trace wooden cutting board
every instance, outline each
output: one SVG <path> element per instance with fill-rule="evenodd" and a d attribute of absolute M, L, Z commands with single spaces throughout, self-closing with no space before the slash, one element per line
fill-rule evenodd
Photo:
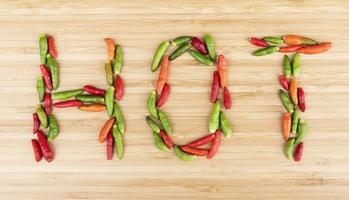
<path fill-rule="evenodd" d="M 349 199 L 349 69 L 349 39 L 349 3 L 345 1 L 296 1 L 110 1 L 18 1 L 2 0 L 0 7 L 0 199 L 257 199 Z M 159 43 L 183 35 L 201 36 L 208 32 L 215 38 L 217 51 L 225 55 L 229 64 L 229 84 L 234 105 L 228 115 L 234 127 L 234 136 L 230 139 L 223 138 L 217 155 L 212 161 L 202 158 L 190 163 L 179 161 L 172 152 L 162 153 L 155 148 L 151 133 L 145 122 L 147 93 L 153 88 L 155 75 L 150 72 L 150 65 L 153 54 Z M 100 128 L 107 118 L 105 113 L 87 113 L 74 109 L 54 109 L 61 129 L 60 134 L 53 144 L 56 156 L 52 163 L 45 162 L 35 163 L 30 141 L 33 137 L 31 115 L 38 101 L 35 86 L 36 78 L 39 74 L 38 36 L 41 32 L 55 36 L 60 68 L 60 90 L 78 88 L 88 83 L 105 88 L 104 62 L 107 58 L 106 49 L 103 38 L 110 37 L 123 46 L 125 63 L 122 74 L 126 85 L 125 96 L 121 104 L 127 123 L 125 136 L 126 150 L 124 160 L 106 161 L 105 145 L 97 142 L 97 136 Z M 320 41 L 333 41 L 333 47 L 329 52 L 319 55 L 302 55 L 300 84 L 306 92 L 307 111 L 302 115 L 308 124 L 309 132 L 305 139 L 304 157 L 299 164 L 285 159 L 282 148 L 284 143 L 281 135 L 280 118 L 283 109 L 277 94 L 279 87 L 277 78 L 281 71 L 282 53 L 258 58 L 250 55 L 256 48 L 248 43 L 247 38 L 251 36 L 283 35 L 292 33 L 308 36 Z M 207 133 L 208 118 L 212 107 L 209 101 L 211 75 L 215 68 L 200 65 L 187 54 L 172 63 L 169 82 L 173 89 L 165 109 L 173 125 L 175 143 L 182 144 Z"/>

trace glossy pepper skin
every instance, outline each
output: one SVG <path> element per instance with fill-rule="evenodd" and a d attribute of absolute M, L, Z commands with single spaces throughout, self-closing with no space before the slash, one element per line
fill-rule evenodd
<path fill-rule="evenodd" d="M 320 43 L 315 45 L 306 46 L 298 49 L 297 50 L 298 53 L 309 54 L 317 54 L 322 53 L 327 51 L 331 48 L 332 44 L 329 42 L 322 42 L 324 43 Z"/>
<path fill-rule="evenodd" d="M 48 37 L 47 35 L 48 46 L 48 50 L 51 56 L 55 58 L 57 58 L 57 53 L 55 47 L 54 39 L 50 34 Z"/>
<path fill-rule="evenodd" d="M 295 144 L 299 144 L 304 138 L 306 134 L 307 128 L 306 124 L 304 120 L 305 119 L 300 119 L 299 122 L 298 133 L 295 140 Z"/>
<path fill-rule="evenodd" d="M 279 81 L 280 85 L 284 88 L 282 89 L 288 90 L 289 88 L 289 84 L 287 79 L 285 75 L 279 75 Z"/>
<path fill-rule="evenodd" d="M 282 102 L 284 106 L 289 113 L 293 113 L 294 111 L 294 109 L 293 104 L 292 104 L 290 99 L 287 93 L 281 89 L 279 91 L 279 95 Z"/>
<path fill-rule="evenodd" d="M 171 139 L 165 131 L 161 130 L 159 134 L 166 145 L 170 150 L 173 146 L 174 145 Z"/>
<path fill-rule="evenodd" d="M 42 73 L 46 88 L 47 87 L 51 92 L 53 89 L 51 78 L 51 75 L 49 71 L 45 65 L 40 65 L 40 69 Z"/>
<path fill-rule="evenodd" d="M 162 60 L 162 61 L 160 65 L 160 70 L 158 78 L 156 84 L 156 90 L 157 94 L 159 94 L 161 93 L 166 82 L 167 82 L 169 70 L 169 66 L 170 64 L 168 55 L 165 55 Z"/>
<path fill-rule="evenodd" d="M 77 95 L 76 94 L 75 99 L 76 99 L 82 102 L 87 103 L 104 103 L 105 100 L 103 96 L 97 95 L 81 94 Z"/>
<path fill-rule="evenodd" d="M 54 116 L 55 115 L 50 115 L 49 117 L 49 121 L 50 127 L 47 140 L 50 142 L 52 142 L 58 135 L 58 131 L 59 131 L 57 122 Z"/>
<path fill-rule="evenodd" d="M 295 138 L 289 138 L 285 145 L 284 149 L 285 155 L 287 159 L 292 159 L 293 157 L 293 152 L 294 148 Z"/>
<path fill-rule="evenodd" d="M 297 163 L 298 162 L 301 160 L 303 149 L 303 142 L 302 142 L 298 144 L 295 150 L 294 155 L 294 159 Z"/>
<path fill-rule="evenodd" d="M 231 109 L 232 103 L 230 93 L 227 87 L 224 87 L 223 92 L 223 101 L 225 109 L 228 111 Z"/>
<path fill-rule="evenodd" d="M 178 47 L 170 56 L 169 59 L 170 61 L 174 60 L 179 57 L 191 48 L 193 46 L 189 43 L 185 43 L 187 44 L 183 44 L 183 45 Z"/>
<path fill-rule="evenodd" d="M 192 37 L 190 36 L 181 36 L 176 38 L 171 42 L 172 47 L 173 46 L 180 46 L 187 43 L 191 43 Z"/>
<path fill-rule="evenodd" d="M 156 105 L 157 108 L 161 108 L 166 102 L 169 94 L 170 92 L 170 87 L 166 82 L 162 90 L 161 94 L 158 99 Z"/>
<path fill-rule="evenodd" d="M 209 58 L 197 51 L 191 50 L 187 51 L 189 52 L 191 56 L 201 63 L 206 65 L 211 66 L 213 64 L 212 60 L 209 59 Z"/>
<path fill-rule="evenodd" d="M 39 130 L 40 124 L 40 123 L 37 113 L 33 113 L 32 115 L 33 121 L 33 134 L 34 134 Z"/>
<path fill-rule="evenodd" d="M 174 145 L 174 151 L 176 156 L 180 159 L 184 161 L 191 161 L 197 159 L 197 156 L 195 155 L 189 154 L 183 151 L 176 145 Z"/>
<path fill-rule="evenodd" d="M 283 67 L 284 75 L 287 79 L 288 78 L 292 75 L 292 68 L 290 58 L 286 55 L 284 55 L 283 60 Z"/>
<path fill-rule="evenodd" d="M 113 40 L 114 39 L 109 38 L 105 38 L 104 40 L 107 46 L 108 52 L 108 56 L 109 60 L 113 60 L 115 55 L 115 44 Z"/>
<path fill-rule="evenodd" d="M 78 100 L 66 100 L 68 101 L 63 101 L 54 103 L 53 106 L 59 108 L 74 107 L 78 107 L 82 105 L 82 102 Z"/>
<path fill-rule="evenodd" d="M 124 117 L 122 113 L 121 109 L 118 103 L 116 101 L 114 104 L 114 113 L 116 120 L 117 126 L 121 134 L 123 134 L 125 131 L 125 122 Z"/>
<path fill-rule="evenodd" d="M 58 64 L 54 58 L 49 54 L 47 54 L 47 60 L 48 66 L 50 70 L 52 83 L 53 90 L 56 90 L 58 88 L 59 82 L 59 73 Z"/>
<path fill-rule="evenodd" d="M 262 56 L 272 54 L 278 51 L 279 49 L 279 47 L 275 46 L 271 46 L 261 49 L 258 50 L 252 53 L 253 56 Z"/>
<path fill-rule="evenodd" d="M 155 90 L 153 90 L 153 91 L 149 93 L 148 99 L 147 102 L 147 106 L 148 110 L 152 117 L 159 119 L 158 118 L 158 111 L 156 107 L 156 103 L 157 95 Z"/>
<path fill-rule="evenodd" d="M 297 35 L 286 35 L 282 37 L 285 43 L 289 45 L 313 45 L 318 43 L 318 42 L 312 39 L 305 37 Z"/>
<path fill-rule="evenodd" d="M 52 103 L 51 94 L 49 93 L 45 93 L 44 98 L 44 108 L 47 115 L 49 116 L 51 115 L 52 107 Z"/>
<path fill-rule="evenodd" d="M 294 105 L 297 106 L 298 104 L 297 89 L 298 84 L 298 80 L 297 78 L 293 78 L 292 80 L 291 78 L 290 85 L 290 97 Z"/>
<path fill-rule="evenodd" d="M 294 134 L 296 134 L 298 129 L 299 119 L 299 109 L 296 108 L 293 113 L 292 116 L 292 121 L 291 132 Z"/>
<path fill-rule="evenodd" d="M 115 118 L 113 117 L 106 121 L 106 122 L 103 126 L 101 130 L 100 131 L 98 138 L 98 141 L 101 143 L 103 143 L 107 137 L 108 134 L 111 130 L 115 121 Z"/>
<path fill-rule="evenodd" d="M 217 70 L 219 74 L 220 83 L 220 87 L 224 88 L 226 85 L 227 68 L 227 63 L 225 58 L 224 55 L 219 55 L 217 61 Z"/>
<path fill-rule="evenodd" d="M 205 46 L 204 42 L 197 37 L 193 37 L 192 40 L 191 45 L 198 51 L 203 55 L 207 55 L 208 53 L 205 47 Z"/>
<path fill-rule="evenodd" d="M 212 141 L 211 146 L 208 153 L 207 158 L 210 159 L 214 157 L 217 152 L 219 144 L 220 144 L 220 140 L 221 132 L 219 129 L 217 131 L 216 129 L 215 136 Z"/>
<path fill-rule="evenodd" d="M 33 139 L 31 141 L 33 149 L 36 162 L 42 161 L 41 160 L 43 156 L 41 151 L 40 146 L 37 140 Z"/>
<path fill-rule="evenodd" d="M 163 111 L 159 110 L 158 112 L 159 116 L 159 118 L 163 127 L 167 134 L 172 135 L 172 129 L 170 123 L 170 122 L 167 117 L 165 113 Z"/>
<path fill-rule="evenodd" d="M 211 91 L 211 100 L 210 98 L 211 103 L 215 103 L 216 99 L 217 100 L 219 92 L 220 83 L 218 71 L 215 71 L 213 74 L 212 82 Z"/>
<path fill-rule="evenodd" d="M 105 96 L 105 102 L 108 115 L 110 117 L 112 116 L 114 107 L 114 96 L 115 88 L 111 86 L 107 89 Z"/>
<path fill-rule="evenodd" d="M 303 88 L 299 87 L 298 87 L 297 91 L 298 101 L 298 105 L 299 109 L 303 112 L 305 112 L 306 107 L 305 100 L 305 96 Z"/>
<path fill-rule="evenodd" d="M 48 51 L 48 47 L 47 38 L 45 34 L 41 34 L 39 37 L 39 42 L 40 56 L 40 60 L 42 65 L 46 64 L 46 56 Z"/>
<path fill-rule="evenodd" d="M 165 143 L 160 136 L 159 133 L 153 132 L 154 142 L 156 147 L 161 151 L 165 152 L 169 150 L 169 149 Z"/>
<path fill-rule="evenodd" d="M 256 46 L 267 47 L 269 46 L 269 44 L 263 40 L 258 38 L 252 37 L 248 39 L 250 42 L 252 44 Z"/>
<path fill-rule="evenodd" d="M 83 91 L 82 89 L 73 89 L 75 90 L 70 90 L 58 92 L 53 93 L 52 95 L 52 99 L 57 100 L 64 100 L 68 99 L 72 97 L 74 97 L 84 92 Z"/>
<path fill-rule="evenodd" d="M 83 105 L 79 106 L 78 108 L 83 111 L 94 112 L 101 112 L 106 110 L 106 108 L 104 104 L 103 104 L 93 103 L 95 104 L 91 104 Z"/>
<path fill-rule="evenodd" d="M 37 80 L 36 87 L 38 93 L 39 101 L 42 102 L 44 98 L 45 88 L 44 79 L 43 81 L 43 76 L 38 76 Z"/>
<path fill-rule="evenodd" d="M 220 117 L 221 103 L 219 99 L 218 98 L 214 105 L 213 110 L 212 110 L 209 122 L 209 132 L 212 133 L 213 133 L 218 129 L 219 125 Z"/>
<path fill-rule="evenodd" d="M 230 138 L 232 135 L 232 130 L 231 125 L 228 118 L 226 117 L 222 111 L 220 113 L 220 126 L 224 134 L 227 138 Z"/>
<path fill-rule="evenodd" d="M 300 54 L 298 53 L 297 52 L 294 56 L 292 66 L 292 72 L 294 77 L 297 78 L 299 77 L 300 71 Z"/>
<path fill-rule="evenodd" d="M 180 146 L 180 149 L 185 152 L 192 155 L 202 156 L 206 156 L 208 155 L 208 151 L 207 149 L 193 148 L 195 147 L 185 146 Z"/>
<path fill-rule="evenodd" d="M 114 84 L 115 90 L 115 99 L 118 101 L 120 101 L 122 98 L 124 94 L 124 86 L 123 81 L 120 75 L 116 75 L 115 78 Z"/>
<path fill-rule="evenodd" d="M 53 153 L 51 148 L 47 141 L 47 139 L 43 132 L 39 130 L 37 133 L 38 140 L 40 147 L 42 153 L 44 158 L 49 162 L 51 162 L 53 159 Z"/>
<path fill-rule="evenodd" d="M 160 133 L 160 128 L 156 122 L 149 116 L 147 116 L 146 119 L 146 121 L 149 126 L 152 130 L 152 131 L 156 133 Z"/>
<path fill-rule="evenodd" d="M 123 51 L 121 46 L 119 45 L 117 45 L 115 55 L 115 57 L 113 65 L 114 69 L 114 73 L 118 75 L 120 74 L 122 70 L 123 58 Z"/>
<path fill-rule="evenodd" d="M 263 37 L 262 40 L 263 40 L 274 45 L 278 45 L 284 42 L 282 38 L 278 37 L 268 36 L 267 37 Z"/>
<path fill-rule="evenodd" d="M 188 144 L 186 145 L 190 147 L 195 147 L 202 146 L 209 143 L 210 142 L 214 139 L 215 135 L 216 134 L 209 134 L 209 135 L 202 137 L 196 140 L 191 142 Z"/>
<path fill-rule="evenodd" d="M 106 91 L 104 89 L 100 89 L 95 87 L 91 85 L 85 85 L 83 88 L 83 90 L 90 94 L 95 95 L 105 95 Z"/>
<path fill-rule="evenodd" d="M 301 48 L 305 46 L 306 45 L 290 45 L 292 46 L 288 46 L 280 47 L 279 52 L 286 53 L 290 52 L 294 52 Z"/>
<path fill-rule="evenodd" d="M 47 128 L 48 127 L 48 123 L 47 116 L 42 106 L 40 104 L 36 106 L 36 112 L 38 116 L 40 123 L 44 128 Z"/>
<path fill-rule="evenodd" d="M 156 71 L 158 69 L 160 62 L 165 54 L 170 44 L 168 41 L 164 41 L 166 42 L 162 42 L 157 49 L 155 54 L 154 55 L 153 60 L 151 66 L 151 68 L 152 72 Z"/>
<path fill-rule="evenodd" d="M 291 130 L 292 120 L 292 116 L 291 114 L 287 112 L 288 113 L 284 113 L 282 117 L 282 123 L 283 131 L 283 135 L 285 140 L 289 140 L 288 139 L 290 136 Z"/>
<path fill-rule="evenodd" d="M 107 140 L 106 138 L 107 142 L 106 147 L 107 160 L 111 160 L 113 158 L 114 150 L 114 141 L 113 136 L 111 132 L 109 132 L 107 136 Z"/>
<path fill-rule="evenodd" d="M 122 135 L 122 133 L 120 133 L 119 128 L 115 125 L 113 125 L 112 133 L 114 138 L 116 149 L 117 156 L 120 161 L 123 158 L 124 154 L 124 145 Z"/>
<path fill-rule="evenodd" d="M 212 36 L 208 34 L 207 33 L 204 37 L 204 40 L 206 48 L 208 52 L 208 54 L 210 58 L 212 61 L 216 61 L 216 57 L 217 57 L 214 45 L 214 41 Z"/>
<path fill-rule="evenodd" d="M 113 84 L 113 71 L 112 66 L 110 62 L 111 61 L 109 61 L 105 63 L 105 69 L 107 82 L 111 87 Z"/>

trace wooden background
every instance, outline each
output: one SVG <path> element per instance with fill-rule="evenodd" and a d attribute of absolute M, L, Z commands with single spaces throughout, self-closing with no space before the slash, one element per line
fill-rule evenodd
<path fill-rule="evenodd" d="M 23 1 L 1 0 L 0 8 L 0 199 L 238 199 L 348 199 L 349 193 L 349 69 L 349 40 L 349 5 L 348 1 L 275 1 L 100 1 Z M 228 115 L 234 125 L 234 136 L 229 140 L 224 137 L 217 156 L 212 160 L 200 159 L 190 163 L 180 161 L 172 153 L 161 153 L 154 147 L 151 133 L 145 122 L 147 93 L 152 89 L 154 75 L 149 71 L 153 53 L 160 42 L 182 35 L 194 35 L 201 36 L 206 32 L 213 35 L 219 53 L 224 53 L 229 63 L 229 84 L 234 104 Z M 35 164 L 30 140 L 33 136 L 31 114 L 38 102 L 35 87 L 36 78 L 39 74 L 38 36 L 41 32 L 54 35 L 59 55 L 60 73 L 60 90 L 77 88 L 88 83 L 105 88 L 104 62 L 107 58 L 106 48 L 102 38 L 111 37 L 124 47 L 125 61 L 122 75 L 126 85 L 126 94 L 121 105 L 127 121 L 127 131 L 125 135 L 126 151 L 124 160 L 107 161 L 105 157 L 105 146 L 97 142 L 97 135 L 106 118 L 106 113 L 87 113 L 72 109 L 53 109 L 61 128 L 59 137 L 54 141 L 56 155 L 53 163 L 41 162 Z M 256 48 L 248 43 L 247 38 L 252 36 L 282 35 L 287 33 L 300 34 L 322 41 L 333 41 L 333 47 L 327 54 L 301 56 L 302 71 L 300 81 L 305 90 L 308 109 L 303 116 L 308 124 L 309 132 L 305 140 L 304 156 L 300 164 L 285 159 L 282 148 L 284 143 L 280 131 L 280 117 L 283 109 L 277 95 L 278 85 L 277 77 L 281 72 L 282 53 L 258 58 L 249 55 Z M 187 55 L 171 64 L 170 81 L 172 92 L 165 110 L 169 115 L 175 132 L 174 139 L 179 145 L 206 134 L 208 117 L 212 107 L 209 101 L 211 73 L 215 69 L 200 65 Z"/>

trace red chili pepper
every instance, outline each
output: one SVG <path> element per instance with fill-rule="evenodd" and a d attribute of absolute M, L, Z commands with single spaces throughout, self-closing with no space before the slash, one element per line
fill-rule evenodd
<path fill-rule="evenodd" d="M 45 93 L 44 96 L 44 108 L 47 115 L 51 115 L 52 105 L 51 94 L 49 93 Z"/>
<path fill-rule="evenodd" d="M 106 91 L 102 89 L 97 88 L 91 85 L 85 85 L 83 88 L 83 90 L 90 94 L 97 95 L 105 95 Z"/>
<path fill-rule="evenodd" d="M 40 123 L 37 113 L 33 113 L 32 115 L 33 119 L 33 134 L 35 134 L 38 130 L 40 126 Z"/>
<path fill-rule="evenodd" d="M 261 39 L 253 37 L 252 37 L 250 38 L 249 39 L 250 43 L 256 46 L 267 47 L 270 45 L 265 41 Z"/>
<path fill-rule="evenodd" d="M 115 91 L 115 99 L 119 101 L 122 99 L 124 92 L 123 80 L 122 79 L 120 75 L 116 75 L 114 83 Z"/>
<path fill-rule="evenodd" d="M 289 84 L 288 80 L 285 75 L 279 75 L 279 82 L 282 87 L 286 90 L 289 90 Z"/>
<path fill-rule="evenodd" d="M 325 52 L 329 49 L 331 48 L 331 43 L 329 42 L 322 42 L 324 43 L 320 43 L 315 45 L 311 45 L 305 46 L 301 48 L 297 49 L 298 54 L 299 53 L 310 54 L 316 54 Z"/>
<path fill-rule="evenodd" d="M 54 103 L 53 106 L 58 108 L 73 107 L 78 107 L 84 104 L 81 104 L 83 103 L 78 100 L 66 100 L 68 101 L 63 101 Z"/>
<path fill-rule="evenodd" d="M 298 106 L 301 111 L 304 112 L 306 108 L 305 100 L 305 96 L 304 91 L 301 87 L 298 87 L 297 90 L 298 102 Z"/>
<path fill-rule="evenodd" d="M 47 38 L 48 42 L 48 50 L 52 57 L 57 58 L 57 53 L 55 49 L 54 40 L 52 36 L 50 34 Z"/>
<path fill-rule="evenodd" d="M 202 137 L 194 141 L 189 143 L 187 146 L 194 147 L 202 146 L 210 142 L 214 139 L 215 135 L 213 134 L 209 134 L 209 135 Z"/>
<path fill-rule="evenodd" d="M 187 153 L 194 155 L 200 156 L 204 156 L 208 155 L 208 150 L 206 149 L 195 148 L 187 146 L 180 146 L 180 149 Z"/>
<path fill-rule="evenodd" d="M 209 54 L 208 53 L 205 46 L 204 42 L 197 37 L 193 37 L 192 40 L 192 46 L 202 54 L 205 55 Z"/>
<path fill-rule="evenodd" d="M 114 140 L 111 132 L 109 131 L 108 135 L 107 136 L 106 153 L 107 151 L 107 160 L 111 160 L 113 158 L 114 150 Z"/>
<path fill-rule="evenodd" d="M 38 141 L 40 146 L 40 148 L 44 158 L 49 162 L 53 160 L 53 155 L 52 150 L 50 146 L 47 141 L 47 139 L 43 132 L 39 130 L 37 132 Z"/>
<path fill-rule="evenodd" d="M 301 48 L 305 46 L 306 45 L 290 45 L 292 46 L 288 46 L 280 47 L 278 51 L 281 52 L 286 52 L 284 53 L 291 52 L 295 52 L 296 50 Z"/>
<path fill-rule="evenodd" d="M 296 161 L 300 161 L 302 156 L 303 148 L 304 144 L 303 146 L 303 142 L 302 142 L 298 144 L 295 150 L 294 155 L 294 160 Z"/>
<path fill-rule="evenodd" d="M 167 100 L 167 98 L 170 92 L 170 86 L 166 83 L 165 83 L 162 90 L 161 94 L 158 99 L 156 105 L 159 108 L 164 105 Z"/>
<path fill-rule="evenodd" d="M 215 155 L 218 149 L 218 146 L 220 142 L 220 136 L 221 132 L 218 128 L 214 134 L 215 136 L 213 140 L 212 141 L 210 149 L 208 153 L 207 158 L 210 159 Z"/>
<path fill-rule="evenodd" d="M 43 75 L 45 84 L 47 88 L 51 91 L 53 89 L 51 79 L 51 75 L 49 71 L 45 65 L 40 65 L 40 68 Z"/>
<path fill-rule="evenodd" d="M 215 71 L 213 74 L 212 84 L 211 91 L 211 103 L 215 103 L 217 99 L 219 91 L 220 83 L 220 81 L 218 71 Z"/>
<path fill-rule="evenodd" d="M 230 110 L 232 105 L 232 103 L 230 93 L 227 87 L 224 87 L 223 96 L 224 106 L 226 110 Z"/>
<path fill-rule="evenodd" d="M 41 151 L 40 146 L 37 140 L 33 139 L 31 141 L 33 149 L 36 162 L 39 162 L 42 158 L 43 156 Z"/>
<path fill-rule="evenodd" d="M 171 139 L 168 135 L 164 130 L 161 130 L 160 133 L 160 135 L 167 147 L 170 149 L 172 148 L 174 144 L 173 143 Z"/>

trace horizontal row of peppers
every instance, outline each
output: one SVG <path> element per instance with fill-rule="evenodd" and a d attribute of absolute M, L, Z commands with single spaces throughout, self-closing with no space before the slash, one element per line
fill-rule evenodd
<path fill-rule="evenodd" d="M 150 115 L 146 116 L 146 120 L 153 133 L 154 140 L 157 148 L 162 151 L 167 151 L 173 148 L 176 156 L 180 159 L 186 161 L 190 161 L 195 159 L 199 156 L 206 156 L 209 160 L 217 153 L 222 131 L 228 139 L 232 134 L 232 129 L 230 123 L 221 108 L 221 100 L 218 99 L 220 87 L 223 89 L 223 103 L 226 110 L 230 110 L 231 106 L 231 99 L 229 91 L 226 85 L 227 68 L 227 64 L 223 55 L 217 56 L 215 51 L 213 38 L 209 35 L 205 35 L 203 41 L 197 37 L 185 36 L 178 37 L 171 42 L 167 41 L 161 43 L 155 53 L 151 67 L 153 73 L 160 67 L 160 71 L 158 77 L 155 90 L 151 91 L 148 96 L 147 105 Z M 167 81 L 169 72 L 170 62 L 181 56 L 181 55 L 187 52 L 198 61 L 206 65 L 211 66 L 215 61 L 217 64 L 217 70 L 213 74 L 211 93 L 211 103 L 214 104 L 209 123 L 209 130 L 210 134 L 191 142 L 186 145 L 178 145 L 174 144 L 170 136 L 174 134 L 169 119 L 165 113 L 161 108 L 166 102 L 170 92 L 170 86 Z M 177 47 L 169 56 L 166 53 L 171 45 Z M 211 143 L 209 150 L 199 147 Z"/>

